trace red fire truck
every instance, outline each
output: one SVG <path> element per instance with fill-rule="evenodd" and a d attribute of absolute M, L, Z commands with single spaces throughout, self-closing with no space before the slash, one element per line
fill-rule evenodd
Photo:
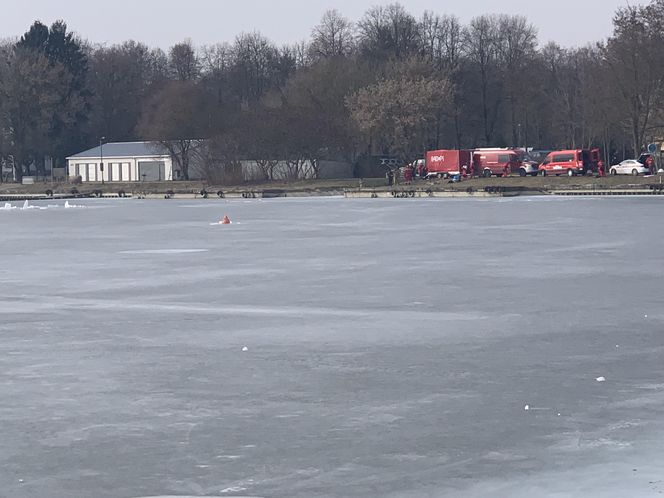
<path fill-rule="evenodd" d="M 427 152 L 426 162 L 427 178 L 447 178 L 463 174 L 465 170 L 469 175 L 471 171 L 473 158 L 473 152 L 469 150 L 437 150 Z"/>
<path fill-rule="evenodd" d="M 505 148 L 481 148 L 472 150 L 438 150 L 428 152 L 426 160 L 427 178 L 446 178 L 458 175 L 481 176 L 485 177 L 498 176 L 507 176 L 513 173 L 520 173 L 520 169 L 523 165 L 519 151 Z"/>
<path fill-rule="evenodd" d="M 600 150 L 596 148 L 594 149 L 583 149 L 555 151 L 548 154 L 544 161 L 539 167 L 539 171 L 542 176 L 553 175 L 559 176 L 564 175 L 570 176 L 583 175 L 590 173 L 597 172 L 601 157 Z"/>

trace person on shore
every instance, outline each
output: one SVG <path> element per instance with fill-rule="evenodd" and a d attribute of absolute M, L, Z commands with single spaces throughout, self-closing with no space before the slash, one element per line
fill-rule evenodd
<path fill-rule="evenodd" d="M 427 175 L 426 166 L 424 161 L 423 161 L 418 164 L 418 175 L 420 179 L 425 179 Z"/>
<path fill-rule="evenodd" d="M 645 162 L 646 163 L 645 165 L 648 169 L 650 175 L 656 174 L 655 173 L 655 161 L 652 155 L 648 155 L 648 156 Z"/>
<path fill-rule="evenodd" d="M 387 185 L 389 186 L 393 186 L 394 184 L 394 174 L 392 170 L 390 169 L 387 170 L 386 175 Z"/>
<path fill-rule="evenodd" d="M 603 161 L 600 160 L 597 165 L 598 169 L 599 177 L 605 177 L 606 175 L 605 167 Z"/>
<path fill-rule="evenodd" d="M 412 182 L 414 174 L 414 168 L 411 163 L 404 168 L 404 180 L 407 185 L 410 185 Z"/>

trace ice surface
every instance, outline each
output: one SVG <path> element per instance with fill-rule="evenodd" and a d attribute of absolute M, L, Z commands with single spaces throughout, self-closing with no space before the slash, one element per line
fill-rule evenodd
<path fill-rule="evenodd" d="M 508 200 L 394 200 L 282 199 L 259 201 L 203 201 L 85 200 L 81 210 L 48 209 L 2 215 L 0 312 L 0 495 L 22 498 L 194 496 L 330 497 L 647 496 L 659 493 L 664 439 L 664 342 L 661 294 L 664 267 L 661 230 L 652 215 L 662 209 L 663 198 L 567 199 L 544 198 Z M 226 213 L 236 222 L 231 230 L 212 229 L 209 223 Z M 602 373 L 610 382 L 593 382 Z"/>

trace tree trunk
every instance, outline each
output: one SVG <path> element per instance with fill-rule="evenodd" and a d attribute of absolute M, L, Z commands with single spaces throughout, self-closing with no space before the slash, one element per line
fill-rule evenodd
<path fill-rule="evenodd" d="M 23 169 L 21 165 L 19 164 L 14 163 L 14 176 L 16 181 L 20 183 L 22 182 L 23 174 Z"/>
<path fill-rule="evenodd" d="M 487 101 L 487 85 L 486 78 L 483 74 L 482 79 L 482 106 L 483 114 L 484 130 L 486 145 L 488 146 L 491 139 L 489 128 L 488 104 Z"/>
<path fill-rule="evenodd" d="M 182 155 L 181 166 L 181 170 L 183 178 L 183 180 L 188 181 L 189 179 L 189 155 L 188 151 L 183 151 Z"/>

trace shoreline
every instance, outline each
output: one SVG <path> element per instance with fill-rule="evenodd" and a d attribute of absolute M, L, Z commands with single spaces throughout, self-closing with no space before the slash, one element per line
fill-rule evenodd
<path fill-rule="evenodd" d="M 449 183 L 445 181 L 417 181 L 410 185 L 386 186 L 383 179 L 314 180 L 289 183 L 276 182 L 225 186 L 208 185 L 202 182 L 172 182 L 108 184 L 90 183 L 75 185 L 68 183 L 39 183 L 31 185 L 11 184 L 0 184 L 0 202 L 92 198 L 186 199 L 222 199 L 339 196 L 349 198 L 472 198 L 556 196 L 641 196 L 664 195 L 664 183 L 661 175 L 648 177 L 614 177 L 594 178 L 590 177 L 558 178 L 541 177 L 527 178 L 516 177 L 466 180 L 458 183 Z"/>

